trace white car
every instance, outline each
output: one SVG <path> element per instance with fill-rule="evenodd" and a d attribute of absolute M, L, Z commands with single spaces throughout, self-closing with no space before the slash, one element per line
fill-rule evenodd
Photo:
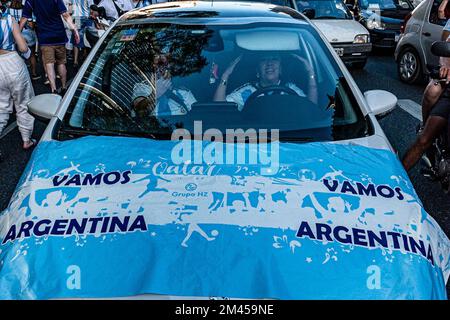
<path fill-rule="evenodd" d="M 354 19 L 352 14 L 342 0 L 293 0 L 296 9 L 301 12 L 305 13 L 326 37 L 338 54 L 346 64 L 350 64 L 355 68 L 364 68 L 367 61 L 368 56 L 372 49 L 369 32 L 363 25 Z"/>
<path fill-rule="evenodd" d="M 55 95 L 40 95 L 29 103 L 31 113 L 51 120 L 29 163 L 6 210 L 0 214 L 0 299 L 23 299 L 131 297 L 161 299 L 181 297 L 200 298 L 215 297 L 289 299 L 446 299 L 445 284 L 449 276 L 449 239 L 432 217 L 425 212 L 407 175 L 375 118 L 395 108 L 398 99 L 389 92 L 374 90 L 362 94 L 331 45 L 309 20 L 293 9 L 282 6 L 242 3 L 171 2 L 131 11 L 120 18 L 96 44 L 63 99 Z"/>

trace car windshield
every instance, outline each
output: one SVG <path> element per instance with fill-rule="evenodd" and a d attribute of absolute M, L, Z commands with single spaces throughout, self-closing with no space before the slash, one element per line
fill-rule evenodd
<path fill-rule="evenodd" d="M 299 11 L 302 12 L 306 9 L 314 9 L 315 13 L 314 19 L 353 19 L 352 15 L 342 0 L 303 0 L 299 1 L 296 1 L 297 5 Z"/>
<path fill-rule="evenodd" d="M 59 131 L 59 140 L 86 134 L 126 135 L 149 137 L 155 139 L 168 139 L 176 128 L 191 130 L 200 123 L 204 131 L 210 129 L 217 129 L 223 132 L 229 129 L 279 130 L 280 138 L 293 141 L 320 141 L 350 139 L 367 135 L 369 126 L 336 63 L 316 31 L 306 23 L 300 24 L 251 23 L 243 25 L 192 25 L 167 23 L 116 26 L 108 35 L 96 53 L 77 87 Z"/>
<path fill-rule="evenodd" d="M 370 8 L 387 10 L 392 9 L 412 9 L 412 5 L 409 1 L 403 0 L 360 0 L 360 5 L 362 9 L 366 9 Z"/>

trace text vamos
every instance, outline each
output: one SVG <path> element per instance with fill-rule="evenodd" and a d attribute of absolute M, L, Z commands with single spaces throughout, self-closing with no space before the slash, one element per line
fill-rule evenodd
<path fill-rule="evenodd" d="M 130 177 L 131 171 L 127 171 L 121 172 L 117 171 L 113 171 L 113 172 L 93 174 L 76 174 L 72 176 L 66 175 L 61 176 L 57 175 L 53 177 L 52 181 L 54 186 L 88 186 L 104 184 L 109 185 L 113 185 L 118 183 L 123 184 L 130 182 Z"/>
<path fill-rule="evenodd" d="M 376 197 L 393 198 L 395 197 L 400 200 L 405 199 L 399 187 L 395 187 L 393 188 L 387 185 L 377 185 L 370 183 L 366 185 L 361 183 L 357 182 L 353 184 L 347 180 L 341 183 L 337 180 L 333 180 L 323 179 L 322 181 L 326 188 L 331 192 L 337 192 L 350 194 L 357 195 L 362 195 Z"/>
<path fill-rule="evenodd" d="M 79 235 L 92 234 L 99 235 L 111 233 L 128 233 L 138 231 L 147 231 L 147 225 L 143 215 L 139 215 L 134 217 L 130 216 L 118 217 L 120 216 L 107 217 L 80 218 L 78 219 L 59 219 L 55 220 L 45 219 L 37 221 L 26 221 L 18 225 L 12 225 L 9 229 L 5 238 L 3 239 L 2 244 L 19 239 L 29 238 L 33 236 L 37 237 L 50 236 L 62 236 Z"/>

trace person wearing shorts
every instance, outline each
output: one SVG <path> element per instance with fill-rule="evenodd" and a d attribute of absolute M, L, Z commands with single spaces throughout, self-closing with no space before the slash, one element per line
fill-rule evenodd
<path fill-rule="evenodd" d="M 80 36 L 80 40 L 78 44 L 74 44 L 75 40 L 73 34 L 71 41 L 74 45 L 74 59 L 73 64 L 75 68 L 79 68 L 80 52 L 81 54 L 81 61 L 86 55 L 86 46 L 84 42 L 84 34 L 86 26 L 89 24 L 89 8 L 93 1 L 94 0 L 72 0 L 72 16 Z"/>
<path fill-rule="evenodd" d="M 75 35 L 75 42 L 79 43 L 79 35 L 71 16 L 68 12 L 63 0 L 26 0 L 22 15 L 20 22 L 20 28 L 22 31 L 29 18 L 31 20 L 33 13 L 36 18 L 36 22 L 38 26 L 37 33 L 38 41 L 41 49 L 43 63 L 50 85 L 52 94 L 57 92 L 56 85 L 56 81 L 55 64 L 61 80 L 62 87 L 61 92 L 65 94 L 67 82 L 66 55 L 66 46 L 67 38 L 63 21 L 64 20 L 69 28 Z"/>

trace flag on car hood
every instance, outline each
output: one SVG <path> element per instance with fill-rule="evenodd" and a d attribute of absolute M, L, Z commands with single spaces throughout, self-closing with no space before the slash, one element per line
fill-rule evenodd
<path fill-rule="evenodd" d="M 104 137 L 87 137 L 63 142 L 55 141 L 39 143 L 8 207 L 0 216 L 0 299 L 37 299 L 75 297 L 114 297 L 147 294 L 212 297 L 298 299 L 446 299 L 445 285 L 450 273 L 450 241 L 433 218 L 425 212 L 406 173 L 392 152 L 359 146 L 328 143 L 276 143 L 277 160 L 270 163 L 229 164 L 225 161 L 198 163 L 191 161 L 176 164 L 172 159 L 176 142 L 134 138 Z M 236 154 L 269 155 L 268 151 L 249 144 L 234 144 Z M 216 147 L 215 156 L 222 147 L 227 155 L 226 144 L 215 142 L 208 145 Z M 208 143 L 200 142 L 202 153 L 207 149 Z"/>

